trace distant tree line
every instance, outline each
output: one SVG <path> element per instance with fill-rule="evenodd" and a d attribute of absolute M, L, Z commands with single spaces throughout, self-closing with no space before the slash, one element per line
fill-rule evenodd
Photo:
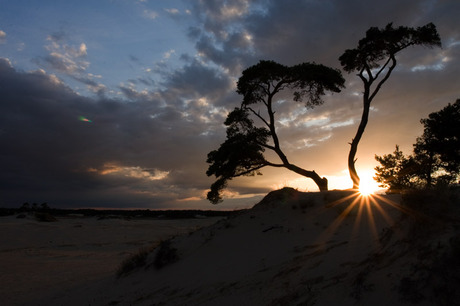
<path fill-rule="evenodd" d="M 30 204 L 27 202 L 26 202 L 22 204 L 22 205 L 19 209 L 20 212 L 28 212 L 45 211 L 49 211 L 50 209 L 50 208 L 47 202 L 44 202 L 40 204 L 35 203 L 31 204 Z"/>
<path fill-rule="evenodd" d="M 6 216 L 18 214 L 29 214 L 44 213 L 55 216 L 79 215 L 87 217 L 99 217 L 100 219 L 111 218 L 147 218 L 170 219 L 190 219 L 210 217 L 226 217 L 240 213 L 245 210 L 194 210 L 156 210 L 144 209 L 128 210 L 108 209 L 104 210 L 92 209 L 66 209 L 52 208 L 46 203 L 39 204 L 33 203 L 32 205 L 26 202 L 18 208 L 0 208 L 0 216 Z"/>
<path fill-rule="evenodd" d="M 403 191 L 413 189 L 429 189 L 434 187 L 455 185 L 459 185 L 460 173 L 460 98 L 453 104 L 449 104 L 440 111 L 429 114 L 428 118 L 420 119 L 425 128 L 422 136 L 418 137 L 413 147 L 413 152 L 410 156 L 405 156 L 397 144 L 394 153 L 381 156 L 376 155 L 375 159 L 381 164 L 375 168 L 376 172 L 375 180 L 380 183 L 380 187 L 387 188 L 389 192 L 397 193 Z"/>

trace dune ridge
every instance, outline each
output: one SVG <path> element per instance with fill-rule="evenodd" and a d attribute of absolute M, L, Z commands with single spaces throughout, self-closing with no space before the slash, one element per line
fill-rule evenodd
<path fill-rule="evenodd" d="M 166 245 L 149 252 L 141 265 L 119 277 L 115 277 L 58 295 L 46 301 L 55 305 L 334 305 L 399 305 L 409 302 L 421 305 L 446 304 L 455 305 L 459 299 L 455 289 L 458 285 L 460 244 L 459 219 L 451 217 L 448 221 L 421 215 L 400 204 L 401 196 L 389 195 L 367 200 L 350 191 L 338 191 L 303 193 L 291 188 L 285 188 L 270 193 L 251 209 L 221 220 L 210 226 L 170 239 Z M 159 258 L 163 261 L 159 267 L 155 263 Z"/>

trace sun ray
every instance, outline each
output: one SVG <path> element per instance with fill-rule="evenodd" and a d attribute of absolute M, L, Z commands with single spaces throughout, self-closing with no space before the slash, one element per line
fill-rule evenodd
<path fill-rule="evenodd" d="M 371 196 L 365 197 L 365 205 L 367 213 L 369 224 L 372 234 L 376 242 L 378 239 L 377 225 L 376 223 L 374 214 L 373 209 L 374 206 L 371 205 L 370 200 L 372 198 L 372 194 Z"/>
<path fill-rule="evenodd" d="M 330 203 L 326 204 L 326 207 L 337 207 L 340 211 L 339 215 L 335 218 L 319 237 L 317 241 L 324 243 L 332 236 L 338 232 L 340 227 L 348 217 L 353 223 L 350 234 L 351 238 L 356 236 L 358 232 L 364 230 L 369 232 L 372 238 L 373 243 L 376 247 L 380 247 L 379 234 L 379 229 L 386 225 L 391 226 L 395 221 L 389 211 L 383 207 L 386 205 L 405 214 L 416 217 L 416 212 L 384 196 L 376 194 L 365 195 L 358 191 L 352 193 L 339 198 Z"/>
<path fill-rule="evenodd" d="M 380 214 L 385 220 L 388 225 L 392 224 L 394 220 L 390 217 L 388 213 L 384 210 L 380 204 L 376 199 L 378 196 L 379 195 L 374 195 L 369 198 L 372 203 L 372 206 L 376 208 Z"/>
<path fill-rule="evenodd" d="M 359 204 L 359 200 L 355 192 L 353 194 L 343 197 L 327 205 L 327 207 L 334 207 L 344 203 L 352 199 L 352 202 L 346 206 L 344 210 L 340 212 L 340 213 L 318 238 L 317 241 L 323 242 L 328 241 L 330 237 L 334 234 L 347 217 L 347 216 L 351 214 L 352 210 Z"/>

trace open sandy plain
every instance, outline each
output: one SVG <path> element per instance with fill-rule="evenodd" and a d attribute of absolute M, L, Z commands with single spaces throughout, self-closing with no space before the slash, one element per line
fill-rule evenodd
<path fill-rule="evenodd" d="M 129 220 L 120 218 L 104 219 L 100 220 L 96 217 L 81 217 L 77 216 L 61 218 L 56 222 L 38 222 L 32 215 L 19 220 L 16 216 L 0 217 L 0 231 L 1 235 L 0 252 L 0 289 L 1 305 L 35 305 L 36 300 L 42 300 L 49 296 L 64 293 L 68 290 L 114 276 L 123 260 L 143 248 L 158 244 L 161 241 L 182 233 L 186 233 L 214 223 L 221 218 L 164 220 L 152 219 L 133 219 Z"/>

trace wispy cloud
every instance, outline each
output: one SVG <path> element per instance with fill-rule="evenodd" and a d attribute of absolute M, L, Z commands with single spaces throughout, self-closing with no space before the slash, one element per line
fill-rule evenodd
<path fill-rule="evenodd" d="M 35 61 L 41 66 L 43 65 L 48 68 L 71 78 L 85 85 L 89 92 L 95 93 L 99 95 L 103 95 L 107 89 L 106 85 L 98 82 L 94 79 L 102 79 L 102 75 L 96 75 L 87 71 L 90 66 L 90 62 L 87 60 L 88 50 L 86 43 L 82 42 L 74 44 L 68 43 L 69 37 L 65 32 L 56 32 L 47 36 L 45 48 L 49 53 L 45 56 L 36 59 Z"/>
<path fill-rule="evenodd" d="M 151 10 L 145 9 L 143 12 L 143 16 L 146 18 L 151 19 L 155 19 L 159 16 L 157 12 L 153 10 Z"/>
<path fill-rule="evenodd" d="M 2 44 L 6 42 L 6 36 L 7 36 L 5 32 L 1 30 L 0 31 L 0 44 Z"/>
<path fill-rule="evenodd" d="M 164 10 L 170 14 L 175 15 L 176 15 L 180 13 L 180 11 L 176 8 L 171 8 L 170 9 L 166 9 Z"/>
<path fill-rule="evenodd" d="M 90 64 L 85 58 L 87 54 L 87 48 L 85 43 L 81 43 L 76 46 L 61 43 L 61 36 L 51 35 L 47 39 L 48 43 L 45 47 L 49 52 L 48 56 L 43 59 L 52 66 L 52 68 L 64 73 L 71 74 L 84 72 L 89 66 Z"/>
<path fill-rule="evenodd" d="M 173 49 L 172 49 L 168 51 L 163 54 L 163 58 L 165 59 L 169 59 L 176 51 Z"/>

